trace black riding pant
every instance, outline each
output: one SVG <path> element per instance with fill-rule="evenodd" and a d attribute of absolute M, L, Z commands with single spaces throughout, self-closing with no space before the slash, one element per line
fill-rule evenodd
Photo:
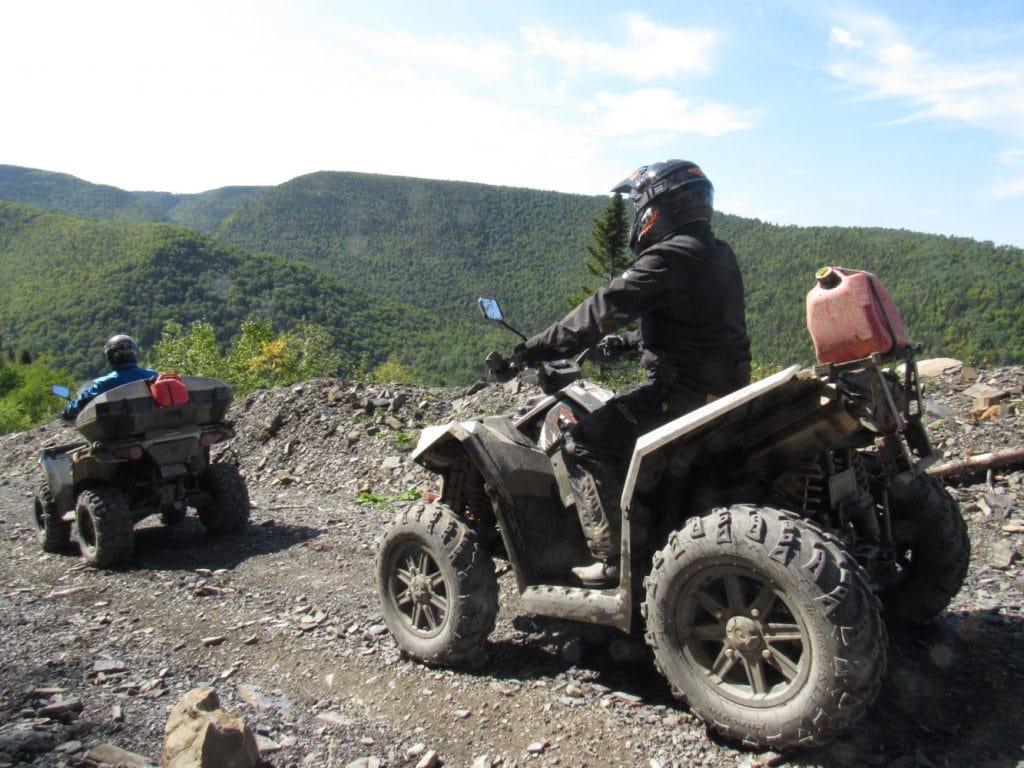
<path fill-rule="evenodd" d="M 708 395 L 686 390 L 660 379 L 651 378 L 642 384 L 616 395 L 572 428 L 566 451 L 566 458 L 581 524 L 592 553 L 599 560 L 614 560 L 618 558 L 621 518 L 619 503 L 626 472 L 638 437 L 708 402 Z"/>

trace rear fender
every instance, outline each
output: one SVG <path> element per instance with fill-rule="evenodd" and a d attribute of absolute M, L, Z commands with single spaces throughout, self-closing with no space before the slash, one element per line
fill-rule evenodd
<path fill-rule="evenodd" d="M 667 453 L 678 450 L 685 444 L 694 442 L 706 437 L 716 430 L 734 424 L 738 433 L 752 431 L 747 429 L 754 427 L 752 414 L 767 409 L 766 403 L 790 400 L 788 390 L 793 390 L 792 398 L 806 398 L 809 391 L 812 395 L 819 381 L 808 382 L 806 377 L 797 377 L 801 366 L 792 366 L 773 375 L 734 392 L 686 414 L 642 436 L 637 440 L 624 485 L 621 506 L 625 522 L 634 511 L 638 497 L 652 490 L 657 484 L 665 464 L 663 459 Z M 736 437 L 741 442 L 745 437 Z"/>
<path fill-rule="evenodd" d="M 60 453 L 44 452 L 39 459 L 49 489 L 57 510 L 63 513 L 74 508 L 75 504 L 75 498 L 71 455 L 67 453 Z"/>

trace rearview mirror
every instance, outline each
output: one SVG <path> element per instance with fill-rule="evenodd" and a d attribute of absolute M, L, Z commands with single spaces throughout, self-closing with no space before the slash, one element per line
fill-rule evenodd
<path fill-rule="evenodd" d="M 59 385 L 53 385 L 51 388 L 51 392 L 56 395 L 64 399 L 71 399 L 71 393 L 69 388 L 65 386 Z"/>
<path fill-rule="evenodd" d="M 494 322 L 504 322 L 503 314 L 497 299 L 486 297 L 478 298 L 478 304 L 482 314 L 487 319 Z"/>

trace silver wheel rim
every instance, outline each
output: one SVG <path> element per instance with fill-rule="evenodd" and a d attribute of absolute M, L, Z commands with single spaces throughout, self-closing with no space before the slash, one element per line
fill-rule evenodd
<path fill-rule="evenodd" d="M 772 580 L 757 572 L 737 564 L 721 564 L 701 571 L 682 586 L 675 601 L 675 630 L 684 659 L 691 668 L 699 670 L 698 679 L 721 696 L 738 704 L 757 707 L 775 707 L 796 696 L 810 675 L 812 664 L 812 649 L 806 621 Z"/>

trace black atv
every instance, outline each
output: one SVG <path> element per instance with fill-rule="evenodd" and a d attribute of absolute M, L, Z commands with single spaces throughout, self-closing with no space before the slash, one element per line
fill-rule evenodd
<path fill-rule="evenodd" d="M 33 516 L 42 550 L 56 553 L 70 548 L 73 526 L 85 563 L 102 569 L 124 562 L 133 552 L 135 522 L 157 513 L 164 524 L 173 525 L 185 520 L 188 505 L 196 508 L 200 521 L 210 534 L 242 532 L 248 525 L 250 506 L 247 487 L 236 465 L 210 462 L 210 447 L 234 436 L 233 426 L 224 419 L 233 394 L 224 382 L 212 378 L 165 376 L 124 384 L 94 398 L 79 414 L 74 425 L 85 440 L 43 450 L 38 460 L 44 475 L 34 499 Z M 65 387 L 53 387 L 54 394 L 66 398 L 71 394 Z"/>
<path fill-rule="evenodd" d="M 493 628 L 499 604 L 493 557 L 510 562 L 523 607 L 531 613 L 604 625 L 643 637 L 673 691 L 715 730 L 752 748 L 779 748 L 828 742 L 859 718 L 877 694 L 885 670 L 887 637 L 883 620 L 923 622 L 940 613 L 960 588 L 970 559 L 967 529 L 954 498 L 924 469 L 936 458 L 921 422 L 923 410 L 913 348 L 896 347 L 883 354 L 805 369 L 793 366 L 697 409 L 637 439 L 622 493 L 621 565 L 618 585 L 604 589 L 587 588 L 572 579 L 571 568 L 591 562 L 562 457 L 566 429 L 608 400 L 612 393 L 581 380 L 577 361 L 546 362 L 537 373 L 544 393 L 518 411 L 425 428 L 413 457 L 442 480 L 438 500 L 404 509 L 381 537 L 376 561 L 378 593 L 385 622 L 405 653 L 427 663 L 456 664 L 476 654 Z M 495 301 L 480 300 L 488 319 L 505 324 Z M 491 370 L 508 370 L 508 362 L 491 356 Z"/>

